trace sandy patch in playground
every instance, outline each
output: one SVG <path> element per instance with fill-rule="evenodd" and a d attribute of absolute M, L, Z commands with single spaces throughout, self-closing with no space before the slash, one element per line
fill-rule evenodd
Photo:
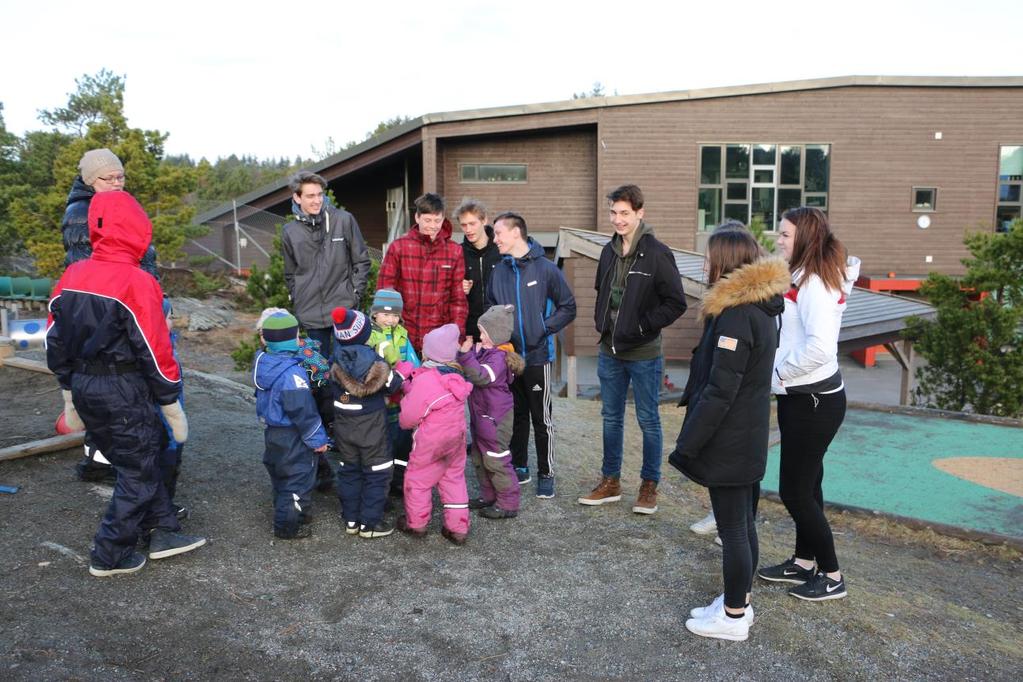
<path fill-rule="evenodd" d="M 935 460 L 931 463 L 939 470 L 965 480 L 996 490 L 1023 498 L 1023 459 L 978 457 L 956 457 Z"/>

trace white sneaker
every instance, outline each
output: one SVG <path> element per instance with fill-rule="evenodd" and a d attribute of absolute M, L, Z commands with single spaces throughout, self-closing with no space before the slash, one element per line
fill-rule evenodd
<path fill-rule="evenodd" d="M 719 546 L 723 546 L 722 540 L 721 540 L 720 536 L 715 536 L 714 543 Z"/>
<path fill-rule="evenodd" d="M 722 593 L 708 605 L 703 607 L 696 607 L 690 610 L 690 617 L 697 619 L 707 618 L 716 613 L 724 610 L 724 595 Z M 748 625 L 752 625 L 755 617 L 752 605 L 747 605 L 744 615 L 744 620 L 748 621 Z"/>
<path fill-rule="evenodd" d="M 733 641 L 745 641 L 748 637 L 750 624 L 745 617 L 738 619 L 727 617 L 722 609 L 712 616 L 705 618 L 691 618 L 686 621 L 685 626 L 690 632 L 703 637 L 723 639 Z"/>
<path fill-rule="evenodd" d="M 707 535 L 712 533 L 716 533 L 717 529 L 716 522 L 713 511 L 704 518 L 694 523 L 690 526 L 690 530 L 695 533 L 701 535 Z"/>

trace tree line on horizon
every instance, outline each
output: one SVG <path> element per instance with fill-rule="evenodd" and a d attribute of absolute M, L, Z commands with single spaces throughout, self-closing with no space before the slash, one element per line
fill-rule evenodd
<path fill-rule="evenodd" d="M 82 75 L 64 106 L 39 112 L 38 120 L 45 127 L 19 136 L 6 129 L 0 101 L 0 256 L 27 256 L 33 260 L 38 275 L 57 277 L 63 269 L 64 254 L 60 228 L 68 193 L 78 172 L 78 162 L 86 150 L 105 147 L 117 154 L 126 167 L 126 190 L 135 195 L 153 221 L 154 242 L 161 264 L 182 260 L 185 240 L 201 235 L 205 229 L 192 223 L 195 214 L 213 203 L 229 200 L 284 178 L 296 170 L 363 142 L 358 140 L 339 146 L 329 137 L 322 151 L 313 147 L 311 158 L 261 159 L 251 155 L 230 155 L 211 162 L 205 158 L 194 160 L 187 154 L 167 155 L 164 145 L 170 133 L 130 127 L 124 112 L 125 78 L 104 68 L 94 75 Z M 365 136 L 365 141 L 412 119 L 400 116 L 383 121 Z"/>

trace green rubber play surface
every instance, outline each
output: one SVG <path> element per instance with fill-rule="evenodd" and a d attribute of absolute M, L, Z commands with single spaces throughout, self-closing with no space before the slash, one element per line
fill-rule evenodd
<path fill-rule="evenodd" d="M 1019 538 L 1023 536 L 1023 429 L 942 418 L 891 414 L 875 411 L 850 409 L 824 460 L 825 472 L 823 486 L 825 501 L 969 529 Z M 762 484 L 764 490 L 777 492 L 780 448 L 777 444 L 770 448 L 767 473 Z"/>

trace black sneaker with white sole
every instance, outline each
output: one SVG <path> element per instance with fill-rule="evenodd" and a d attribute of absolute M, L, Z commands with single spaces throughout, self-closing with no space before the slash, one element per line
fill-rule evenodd
<path fill-rule="evenodd" d="M 843 598 L 848 596 L 843 578 L 837 581 L 830 578 L 825 573 L 817 573 L 813 578 L 801 585 L 791 588 L 788 592 L 791 596 L 808 601 L 819 601 Z"/>
<path fill-rule="evenodd" d="M 146 562 L 146 557 L 142 554 L 138 552 L 133 552 L 115 566 L 110 568 L 104 568 L 90 565 L 89 570 L 90 574 L 97 577 L 109 577 L 122 574 L 129 574 L 134 573 L 142 569 Z"/>
<path fill-rule="evenodd" d="M 394 527 L 381 520 L 374 525 L 360 524 L 359 529 L 359 537 L 365 539 L 372 539 L 384 537 L 391 535 L 394 531 Z"/>
<path fill-rule="evenodd" d="M 795 563 L 795 556 L 778 565 L 759 568 L 757 572 L 758 577 L 765 580 L 773 582 L 780 582 L 796 584 L 802 584 L 813 578 L 815 571 L 813 568 L 807 569 L 802 567 Z"/>
<path fill-rule="evenodd" d="M 162 559 L 191 551 L 206 544 L 206 538 L 198 536 L 193 536 L 159 529 L 155 529 L 150 537 L 148 555 L 150 559 Z"/>

